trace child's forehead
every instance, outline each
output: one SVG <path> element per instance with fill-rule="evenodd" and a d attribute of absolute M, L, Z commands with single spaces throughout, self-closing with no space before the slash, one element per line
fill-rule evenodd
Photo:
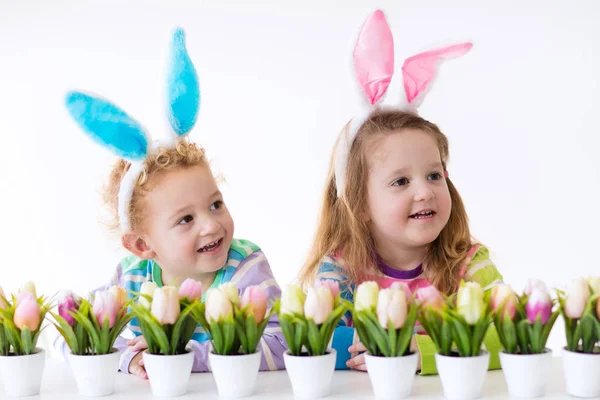
<path fill-rule="evenodd" d="M 411 129 L 403 129 L 403 130 L 386 134 L 381 137 L 370 146 L 367 156 L 371 168 L 376 167 L 391 167 L 395 168 L 415 166 L 423 164 L 429 164 L 441 162 L 441 158 L 436 140 L 432 135 L 421 130 Z"/>
<path fill-rule="evenodd" d="M 147 195 L 150 200 L 165 203 L 185 203 L 191 201 L 197 201 L 214 197 L 215 193 L 219 191 L 215 179 L 209 167 L 200 165 L 191 167 L 179 168 L 162 172 L 157 176 L 153 186 Z"/>

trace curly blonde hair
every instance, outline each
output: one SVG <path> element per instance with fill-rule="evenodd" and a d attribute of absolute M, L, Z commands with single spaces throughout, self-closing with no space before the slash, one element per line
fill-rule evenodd
<path fill-rule="evenodd" d="M 370 274 L 377 273 L 375 247 L 367 224 L 361 217 L 364 211 L 367 188 L 368 167 L 367 160 L 367 150 L 373 143 L 384 135 L 396 134 L 403 129 L 418 129 L 431 135 L 436 140 L 442 163 L 445 171 L 449 156 L 448 139 L 436 125 L 414 114 L 396 110 L 379 110 L 370 115 L 359 129 L 348 156 L 347 181 L 343 196 L 337 196 L 334 168 L 335 150 L 332 157 L 317 230 L 309 256 L 299 276 L 301 283 L 310 284 L 317 274 L 320 262 L 323 257 L 334 252 L 342 252 L 349 280 L 355 283 L 360 283 Z M 433 284 L 441 291 L 449 294 L 455 291 L 460 279 L 459 269 L 471 246 L 471 238 L 466 211 L 462 199 L 450 179 L 446 178 L 451 198 L 452 204 L 449 220 L 439 235 L 431 244 L 424 264 L 426 273 Z"/>
<path fill-rule="evenodd" d="M 152 190 L 160 174 L 175 169 L 209 165 L 203 148 L 192 142 L 181 140 L 173 147 L 162 147 L 156 152 L 149 154 L 144 163 L 143 169 L 137 179 L 129 206 L 128 212 L 131 230 L 135 230 L 143 225 L 144 215 L 143 199 L 145 194 Z M 131 166 L 130 162 L 120 158 L 115 164 L 110 172 L 108 182 L 103 189 L 103 200 L 110 214 L 110 219 L 106 224 L 111 231 L 120 231 L 120 222 L 118 212 L 118 196 L 122 179 Z"/>

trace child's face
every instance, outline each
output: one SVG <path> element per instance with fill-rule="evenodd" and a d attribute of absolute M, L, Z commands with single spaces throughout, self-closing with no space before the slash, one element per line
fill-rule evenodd
<path fill-rule="evenodd" d="M 158 177 L 155 187 L 146 194 L 143 200 L 146 212 L 145 220 L 144 239 L 149 247 L 156 253 L 155 259 L 161 267 L 168 278 L 182 280 L 189 277 L 199 279 L 205 274 L 216 271 L 225 265 L 232 240 L 234 228 L 233 220 L 223 201 L 223 197 L 208 166 L 195 166 L 166 172 Z"/>
<path fill-rule="evenodd" d="M 442 165 L 439 151 L 434 136 L 420 130 L 405 129 L 385 136 L 372 145 L 367 161 L 369 169 L 367 187 L 367 217 L 371 233 L 378 247 L 398 246 L 402 248 L 419 247 L 430 243 L 436 239 L 450 218 L 451 200 Z"/>

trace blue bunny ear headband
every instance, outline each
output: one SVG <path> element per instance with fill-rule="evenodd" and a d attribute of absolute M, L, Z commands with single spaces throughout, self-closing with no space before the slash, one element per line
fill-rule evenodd
<path fill-rule="evenodd" d="M 128 211 L 136 181 L 143 169 L 144 163 L 149 154 L 157 150 L 159 145 L 166 146 L 173 146 L 187 135 L 196 124 L 200 101 L 200 92 L 197 73 L 185 47 L 185 32 L 179 28 L 174 31 L 168 78 L 167 113 L 168 119 L 173 130 L 166 142 L 153 142 L 150 136 L 139 123 L 129 116 L 120 108 L 107 100 L 77 91 L 71 91 L 66 95 L 65 104 L 70 115 L 84 132 L 95 141 L 118 156 L 131 162 L 131 166 L 121 181 L 118 197 L 118 210 L 121 227 L 125 233 L 130 230 Z"/>

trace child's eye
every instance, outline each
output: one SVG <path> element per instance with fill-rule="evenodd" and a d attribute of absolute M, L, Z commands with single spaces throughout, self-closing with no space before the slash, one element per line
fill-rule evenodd
<path fill-rule="evenodd" d="M 408 179 L 403 177 L 404 178 L 400 178 L 392 183 L 392 186 L 403 186 L 408 184 L 409 183 Z"/>
<path fill-rule="evenodd" d="M 429 175 L 428 178 L 430 180 L 439 180 L 443 177 L 442 176 L 441 174 L 436 172 Z"/>
<path fill-rule="evenodd" d="M 193 219 L 194 218 L 190 215 L 185 215 L 178 223 L 178 225 L 184 225 L 192 221 Z"/>
<path fill-rule="evenodd" d="M 210 210 L 213 211 L 219 209 L 223 207 L 224 203 L 222 200 L 219 200 L 215 202 L 210 206 Z"/>

